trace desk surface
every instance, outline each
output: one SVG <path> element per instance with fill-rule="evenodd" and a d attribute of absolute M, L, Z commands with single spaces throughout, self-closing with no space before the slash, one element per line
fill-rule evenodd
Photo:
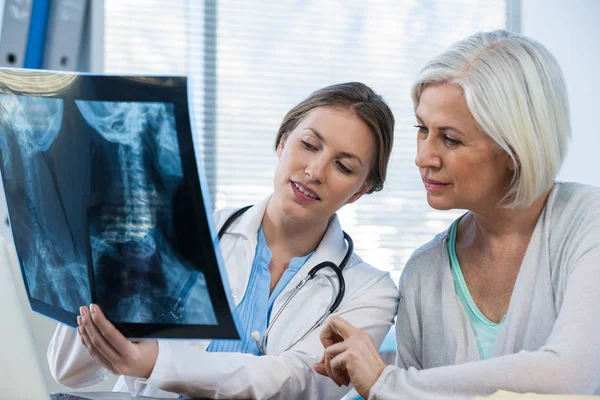
<path fill-rule="evenodd" d="M 164 398 L 160 398 L 144 396 L 133 396 L 129 393 L 111 392 L 68 392 L 64 393 L 51 393 L 51 400 L 136 400 L 167 400 Z"/>
<path fill-rule="evenodd" d="M 63 393 L 51 393 L 51 400 L 171 400 L 174 398 L 163 398 L 143 396 L 134 396 L 128 393 L 116 392 L 67 392 Z M 196 398 L 190 398 L 187 400 L 206 400 L 208 399 Z"/>
<path fill-rule="evenodd" d="M 529 400 L 585 400 L 600 399 L 600 396 L 569 395 L 547 395 L 528 393 L 523 394 L 521 393 L 516 393 L 505 391 L 500 390 L 494 394 L 486 397 L 476 397 L 476 399 L 487 400 L 522 400 L 520 399 Z"/>

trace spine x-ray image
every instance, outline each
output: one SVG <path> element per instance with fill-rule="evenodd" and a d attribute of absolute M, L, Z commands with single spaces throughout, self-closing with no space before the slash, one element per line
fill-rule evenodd
<path fill-rule="evenodd" d="M 12 233 L 30 302 L 34 310 L 73 326 L 80 306 L 96 302 L 121 331 L 132 337 L 215 337 L 234 338 L 236 334 L 224 288 L 224 273 L 217 263 L 219 259 L 210 225 L 212 216 L 203 199 L 194 157 L 188 113 L 185 78 L 148 79 L 51 73 L 36 71 L 0 70 L 0 149 L 2 174 Z M 145 86 L 150 94 L 141 94 Z"/>

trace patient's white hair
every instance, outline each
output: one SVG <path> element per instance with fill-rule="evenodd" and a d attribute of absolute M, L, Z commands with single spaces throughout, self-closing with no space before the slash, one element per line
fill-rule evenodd
<path fill-rule="evenodd" d="M 566 86 L 562 72 L 556 60 L 544 46 L 534 40 L 502 30 L 478 33 L 452 45 L 449 49 L 426 64 L 414 83 L 412 89 L 413 103 L 416 111 L 423 90 L 430 85 L 445 83 L 457 84 L 463 89 L 468 107 L 482 130 L 509 154 L 516 166 L 509 190 L 500 205 L 509 208 L 527 208 L 546 190 L 551 187 L 566 155 L 571 130 Z"/>

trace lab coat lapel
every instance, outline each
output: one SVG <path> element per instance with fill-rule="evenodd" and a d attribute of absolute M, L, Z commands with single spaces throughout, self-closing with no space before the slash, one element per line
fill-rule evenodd
<path fill-rule="evenodd" d="M 258 231 L 261 225 L 266 208 L 270 200 L 271 196 L 264 198 L 258 202 L 239 217 L 239 222 L 237 221 L 232 224 L 226 233 L 233 234 L 238 234 L 250 239 L 256 239 Z"/>
<path fill-rule="evenodd" d="M 257 236 L 270 196 L 258 202 L 244 213 L 232 224 L 224 235 L 224 240 L 226 236 L 231 240 L 230 245 L 226 247 L 224 242 L 221 248 L 224 254 L 225 264 L 234 299 L 236 306 L 240 302 L 246 290 L 254 259 L 257 242 Z M 235 243 L 239 240 L 243 240 L 243 256 Z"/>
<path fill-rule="evenodd" d="M 316 278 L 307 284 L 285 308 L 272 328 L 267 345 L 268 354 L 278 354 L 286 349 L 306 332 L 330 306 L 339 288 L 336 274 L 329 268 L 325 268 L 318 273 Z M 330 222 L 328 229 L 315 252 L 300 270 L 295 275 L 275 301 L 271 314 L 271 322 L 280 310 L 287 299 L 291 296 L 299 282 L 304 279 L 310 270 L 321 262 L 331 261 L 339 265 L 347 251 L 341 227 L 336 215 Z M 332 276 L 333 290 L 327 280 L 319 279 L 321 275 Z M 302 306 L 302 313 L 297 310 L 298 306 Z"/>

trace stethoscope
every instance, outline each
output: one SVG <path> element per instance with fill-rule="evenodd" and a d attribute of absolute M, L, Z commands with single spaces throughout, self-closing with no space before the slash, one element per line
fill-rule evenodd
<path fill-rule="evenodd" d="M 347 233 L 343 231 L 343 235 L 348 245 L 346 253 L 339 266 L 330 261 L 321 262 L 310 270 L 305 278 L 300 281 L 290 296 L 284 303 L 269 323 L 261 340 L 259 332 L 257 331 L 252 332 L 252 337 L 256 343 L 260 353 L 266 356 L 266 345 L 269 333 L 277 320 L 285 308 L 305 285 L 314 278 L 319 271 L 325 268 L 329 268 L 333 270 L 338 278 L 339 286 L 335 300 L 327 311 L 297 340 L 288 347 L 285 351 L 287 351 L 305 338 L 325 321 L 331 314 L 337 310 L 345 294 L 345 281 L 342 272 L 349 260 L 353 252 L 353 241 Z M 196 270 L 188 280 L 178 298 L 175 304 L 168 313 L 162 314 L 163 317 L 167 315 L 178 320 L 183 317 L 184 305 L 199 274 Z M 219 239 L 221 239 L 231 224 L 235 221 L 252 206 L 248 205 L 236 211 L 227 219 L 218 232 Z M 334 289 L 333 280 L 327 275 L 323 275 L 330 281 Z"/>
<path fill-rule="evenodd" d="M 306 277 L 299 282 L 290 296 L 284 303 L 269 323 L 261 340 L 259 332 L 257 331 L 252 332 L 252 337 L 256 343 L 261 355 L 267 355 L 266 347 L 268 336 L 273 326 L 286 307 L 303 287 L 316 276 L 319 271 L 325 268 L 329 268 L 333 270 L 338 278 L 339 286 L 335 299 L 330 307 L 302 336 L 288 347 L 285 352 L 304 339 L 327 319 L 331 314 L 337 310 L 345 294 L 345 281 L 342 272 L 349 260 L 353 252 L 353 241 L 347 233 L 343 232 L 344 237 L 348 244 L 346 253 L 339 266 L 330 261 L 325 261 L 318 264 L 309 271 Z M 219 231 L 218 235 L 220 240 L 225 232 L 234 221 L 252 206 L 246 206 L 233 213 L 226 221 Z M 326 275 L 324 276 L 331 281 L 330 277 Z"/>

